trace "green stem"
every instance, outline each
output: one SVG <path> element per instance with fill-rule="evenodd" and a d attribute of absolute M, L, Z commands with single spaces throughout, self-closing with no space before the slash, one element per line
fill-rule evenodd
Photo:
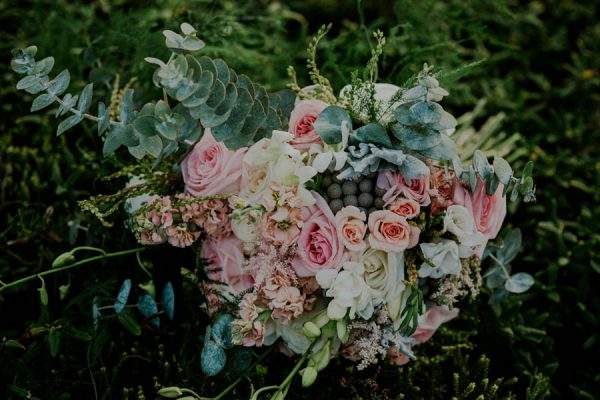
<path fill-rule="evenodd" d="M 71 253 L 73 253 L 80 250 L 84 250 L 95 251 L 105 255 L 107 254 L 105 250 L 98 248 L 90 246 L 78 246 L 80 247 L 73 248 L 71 251 Z"/>
<path fill-rule="evenodd" d="M 285 380 L 279 385 L 279 389 L 277 391 L 271 398 L 271 400 L 276 399 L 278 394 L 283 392 L 287 393 L 287 390 L 291 382 L 294 377 L 298 372 L 310 354 L 314 346 L 317 341 L 316 337 L 307 350 L 302 356 L 301 358 L 295 366 L 293 370 L 289 373 Z"/>
<path fill-rule="evenodd" d="M 3 285 L 0 288 L 0 292 L 13 287 L 17 286 L 34 279 L 38 277 L 49 275 L 81 266 L 92 262 L 101 260 L 106 258 L 110 258 L 117 257 L 129 254 L 136 253 L 143 251 L 147 249 L 146 247 L 140 247 L 140 248 L 125 250 L 117 252 L 111 253 L 107 253 L 93 257 L 82 260 L 68 265 L 56 268 L 39 273 L 31 275 Z"/>
<path fill-rule="evenodd" d="M 502 262 L 492 254 L 490 253 L 489 255 L 501 268 L 505 275 L 507 279 L 510 279 L 510 275 L 506 269 L 503 262 Z"/>
<path fill-rule="evenodd" d="M 226 394 L 227 394 L 237 386 L 245 376 L 247 372 L 251 371 L 257 365 L 276 347 L 273 345 L 260 356 L 250 367 L 231 384 L 215 397 L 210 400 L 219 400 L 223 399 Z"/>

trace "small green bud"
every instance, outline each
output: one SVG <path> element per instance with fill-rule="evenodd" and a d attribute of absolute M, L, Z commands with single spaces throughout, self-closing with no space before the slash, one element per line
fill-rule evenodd
<path fill-rule="evenodd" d="M 318 373 L 316 369 L 311 367 L 306 367 L 308 368 L 303 369 L 300 373 L 302 377 L 302 386 L 304 387 L 308 387 L 312 385 L 315 381 L 317 377 Z"/>
<path fill-rule="evenodd" d="M 329 363 L 331 356 L 331 340 L 328 340 L 322 349 L 317 353 L 313 356 L 316 366 L 317 371 L 322 371 Z"/>
<path fill-rule="evenodd" d="M 75 257 L 73 253 L 71 252 L 67 252 L 60 255 L 54 260 L 52 264 L 52 268 L 55 268 L 60 267 L 64 265 L 69 264 L 75 261 Z"/>
<path fill-rule="evenodd" d="M 321 328 L 327 324 L 330 320 L 327 314 L 327 312 L 325 309 L 324 311 L 318 314 L 313 320 L 314 323 L 320 328 Z"/>
<path fill-rule="evenodd" d="M 307 337 L 313 339 L 311 338 L 316 338 L 320 336 L 321 334 L 321 329 L 314 323 L 310 321 L 309 321 L 304 324 L 303 329 L 303 334 Z"/>
<path fill-rule="evenodd" d="M 171 387 L 165 387 L 160 389 L 157 393 L 160 396 L 167 398 L 177 398 L 183 394 L 183 393 L 180 388 L 173 386 Z"/>

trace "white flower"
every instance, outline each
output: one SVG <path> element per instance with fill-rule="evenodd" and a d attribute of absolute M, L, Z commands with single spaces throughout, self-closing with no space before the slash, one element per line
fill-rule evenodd
<path fill-rule="evenodd" d="M 382 295 L 382 299 L 385 303 L 391 320 L 399 325 L 400 321 L 400 315 L 405 298 L 406 286 L 404 282 L 405 275 L 404 266 L 404 252 L 390 253 L 380 250 L 369 248 L 358 256 L 358 262 L 364 266 L 365 272 L 365 282 L 373 289 Z"/>
<path fill-rule="evenodd" d="M 420 247 L 427 262 L 423 262 L 419 270 L 419 278 L 430 277 L 436 279 L 449 274 L 456 275 L 460 274 L 461 266 L 459 255 L 459 249 L 457 243 L 451 240 L 441 239 L 434 243 L 421 243 Z"/>
<path fill-rule="evenodd" d="M 327 312 L 330 319 L 338 320 L 343 318 L 349 311 L 349 318 L 354 319 L 357 313 L 362 319 L 369 319 L 372 315 L 374 311 L 374 307 L 381 302 L 381 294 L 372 288 L 365 282 L 364 275 L 365 270 L 362 264 L 355 262 L 348 261 L 343 263 L 342 269 L 338 272 L 330 269 L 319 271 L 316 275 L 317 282 L 323 289 L 327 289 L 326 296 L 334 298 L 329 303 Z"/>
<path fill-rule="evenodd" d="M 297 187 L 297 194 L 302 201 L 302 206 L 309 206 L 314 204 L 315 200 L 311 193 L 305 188 L 305 184 L 317 174 L 316 168 L 305 164 L 302 154 L 290 145 L 289 141 L 293 139 L 293 135 L 288 132 L 274 130 L 270 139 L 263 139 L 253 145 L 248 151 L 244 158 L 245 167 L 248 172 L 247 176 L 248 182 L 253 183 L 253 188 L 245 189 L 241 195 L 250 194 L 252 200 L 272 182 L 283 185 Z"/>
<path fill-rule="evenodd" d="M 345 151 L 347 146 L 350 132 L 349 127 L 343 122 L 341 127 L 342 141 L 337 144 L 329 144 L 325 143 L 321 144 L 312 144 L 308 152 L 309 160 L 312 159 L 311 165 L 317 172 L 321 173 L 328 169 L 331 165 L 334 171 L 339 171 L 346 165 L 347 155 Z"/>
<path fill-rule="evenodd" d="M 465 207 L 458 205 L 452 205 L 447 208 L 444 218 L 444 232 L 447 231 L 455 235 L 462 245 L 470 247 L 478 246 L 486 241 L 486 237 L 484 235 L 477 231 L 473 216 Z"/>

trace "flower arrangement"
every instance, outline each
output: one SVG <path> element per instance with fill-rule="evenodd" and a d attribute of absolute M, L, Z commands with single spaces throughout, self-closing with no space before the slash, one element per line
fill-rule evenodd
<path fill-rule="evenodd" d="M 357 363 L 358 370 L 382 361 L 402 365 L 416 359 L 417 346 L 429 340 L 440 326 L 458 315 L 457 303 L 464 297 L 476 298 L 483 283 L 482 260 L 489 257 L 494 263 L 485 275 L 487 286 L 494 291 L 492 301 L 527 290 L 534 282 L 527 273 L 510 274 L 510 265 L 520 247 L 520 231 L 512 230 L 502 240 L 498 237 L 506 215 L 507 197 L 535 200 L 531 162 L 517 178 L 507 161 L 495 156 L 492 163 L 478 150 L 468 166 L 451 138 L 458 121 L 439 104 L 448 94 L 429 65 L 402 86 L 378 83 L 377 63 L 386 41 L 381 31 L 374 34 L 377 45 L 362 75 L 356 72 L 347 86 L 336 92 L 320 73 L 315 58 L 317 44 L 330 28 L 324 26 L 309 45 L 308 69 L 313 85 L 302 88 L 297 84 L 295 71 L 290 68 L 290 89 L 272 93 L 229 68 L 223 60 L 196 55 L 204 46 L 191 24 L 181 24 L 181 34 L 165 30 L 166 46 L 173 52 L 166 62 L 152 57 L 145 60 L 157 66 L 153 79 L 165 98 L 136 108 L 131 88 L 124 93 L 115 119 L 114 107 L 99 103 L 97 115 L 89 114 L 93 90 L 91 83 L 78 95 L 64 94 L 70 82 L 67 69 L 50 80 L 53 57 L 35 61 L 36 47 L 13 51 L 12 70 L 25 75 L 16 86 L 37 96 L 33 102 L 32 112 L 58 102 L 57 116 L 71 114 L 58 125 L 59 135 L 85 119 L 97 121 L 106 157 L 124 159 L 125 148 L 135 159 L 114 176 L 128 176 L 129 184 L 119 192 L 82 201 L 80 205 L 110 227 L 109 217 L 125 203 L 128 213 L 128 224 L 140 245 L 188 248 L 206 262 L 199 277 L 187 271 L 205 295 L 202 307 L 214 321 L 206 329 L 200 367 L 210 377 L 222 371 L 231 348 L 277 346 L 285 353 L 302 355 L 296 367 L 280 386 L 258 389 L 253 396 L 272 390 L 275 398 L 284 398 L 294 375 L 299 371 L 304 386 L 310 386 L 332 357 L 340 356 Z M 138 300 L 135 307 L 155 326 L 160 326 L 159 314 L 174 319 L 174 291 L 168 282 L 158 303 L 153 285 Z M 139 328 L 125 308 L 132 283 L 124 281 L 113 309 L 129 330 Z M 65 268 L 75 263 L 75 249 L 56 259 L 54 267 Z M 158 393 L 168 398 L 190 392 L 173 386 Z M 94 320 L 101 318 L 101 307 L 94 303 Z"/>

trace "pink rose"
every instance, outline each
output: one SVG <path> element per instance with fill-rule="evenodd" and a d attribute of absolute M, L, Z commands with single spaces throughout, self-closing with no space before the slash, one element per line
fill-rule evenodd
<path fill-rule="evenodd" d="M 328 104 L 318 100 L 301 100 L 295 104 L 295 106 L 291 113 L 289 120 L 289 132 L 295 136 L 290 143 L 293 147 L 300 151 L 306 151 L 310 148 L 311 144 L 321 143 L 321 139 L 318 133 L 314 130 L 313 125 L 315 121 L 318 117 L 322 110 L 329 106 Z"/>
<path fill-rule="evenodd" d="M 415 339 L 417 344 L 421 344 L 429 340 L 441 325 L 455 318 L 459 312 L 458 308 L 449 309 L 446 305 L 442 306 L 435 306 L 426 311 L 424 318 L 419 324 L 416 330 L 411 337 Z"/>
<path fill-rule="evenodd" d="M 317 272 L 324 269 L 329 269 L 340 270 L 344 253 L 344 244 L 339 238 L 336 228 L 336 221 L 329 207 L 323 198 L 318 193 L 312 192 L 316 200 L 316 205 L 302 208 L 302 215 L 304 222 L 298 241 L 298 247 L 296 255 L 292 261 L 292 266 L 299 277 L 308 277 L 316 275 Z"/>
<path fill-rule="evenodd" d="M 389 202 L 397 197 L 397 196 L 402 195 L 407 198 L 415 201 L 422 206 L 428 206 L 431 202 L 429 194 L 429 176 L 423 175 L 418 179 L 413 179 L 408 182 L 405 179 L 399 172 L 391 171 L 385 171 L 378 174 L 377 186 L 387 191 L 386 192 L 383 197 L 384 201 Z"/>
<path fill-rule="evenodd" d="M 504 185 L 500 184 L 496 191 L 492 196 L 488 196 L 486 192 L 485 184 L 482 180 L 478 180 L 474 193 L 470 193 L 457 182 L 454 187 L 453 200 L 454 203 L 463 206 L 472 213 L 477 230 L 483 234 L 488 239 L 495 239 L 500 230 L 506 214 L 506 197 L 502 195 Z"/>
<path fill-rule="evenodd" d="M 366 214 L 354 206 L 348 206 L 343 208 L 336 214 L 335 219 L 339 238 L 348 250 L 359 252 L 364 250 L 366 246 L 364 239 L 366 232 Z"/>
<path fill-rule="evenodd" d="M 207 274 L 210 279 L 223 282 L 232 287 L 237 294 L 247 289 L 252 288 L 254 284 L 254 280 L 252 276 L 244 270 L 244 256 L 242 247 L 242 243 L 234 234 L 226 237 L 209 237 L 202 243 L 201 256 L 213 262 L 207 268 Z"/>
<path fill-rule="evenodd" d="M 373 211 L 369 216 L 368 226 L 370 231 L 369 242 L 372 248 L 393 253 L 403 251 L 406 249 L 414 247 L 418 242 L 420 233 L 420 229 L 411 225 L 407 222 L 406 218 L 388 210 Z"/>
<path fill-rule="evenodd" d="M 408 219 L 413 218 L 419 215 L 420 211 L 420 205 L 415 201 L 411 199 L 401 198 L 397 198 L 390 203 L 387 207 L 388 210 L 393 212 Z"/>
<path fill-rule="evenodd" d="M 181 167 L 186 191 L 195 196 L 204 196 L 221 194 L 226 195 L 240 192 L 243 159 L 247 149 L 243 148 L 235 151 L 227 149 L 224 143 L 216 141 L 211 134 L 210 129 L 206 129 L 203 137 L 194 147 L 183 161 Z"/>

